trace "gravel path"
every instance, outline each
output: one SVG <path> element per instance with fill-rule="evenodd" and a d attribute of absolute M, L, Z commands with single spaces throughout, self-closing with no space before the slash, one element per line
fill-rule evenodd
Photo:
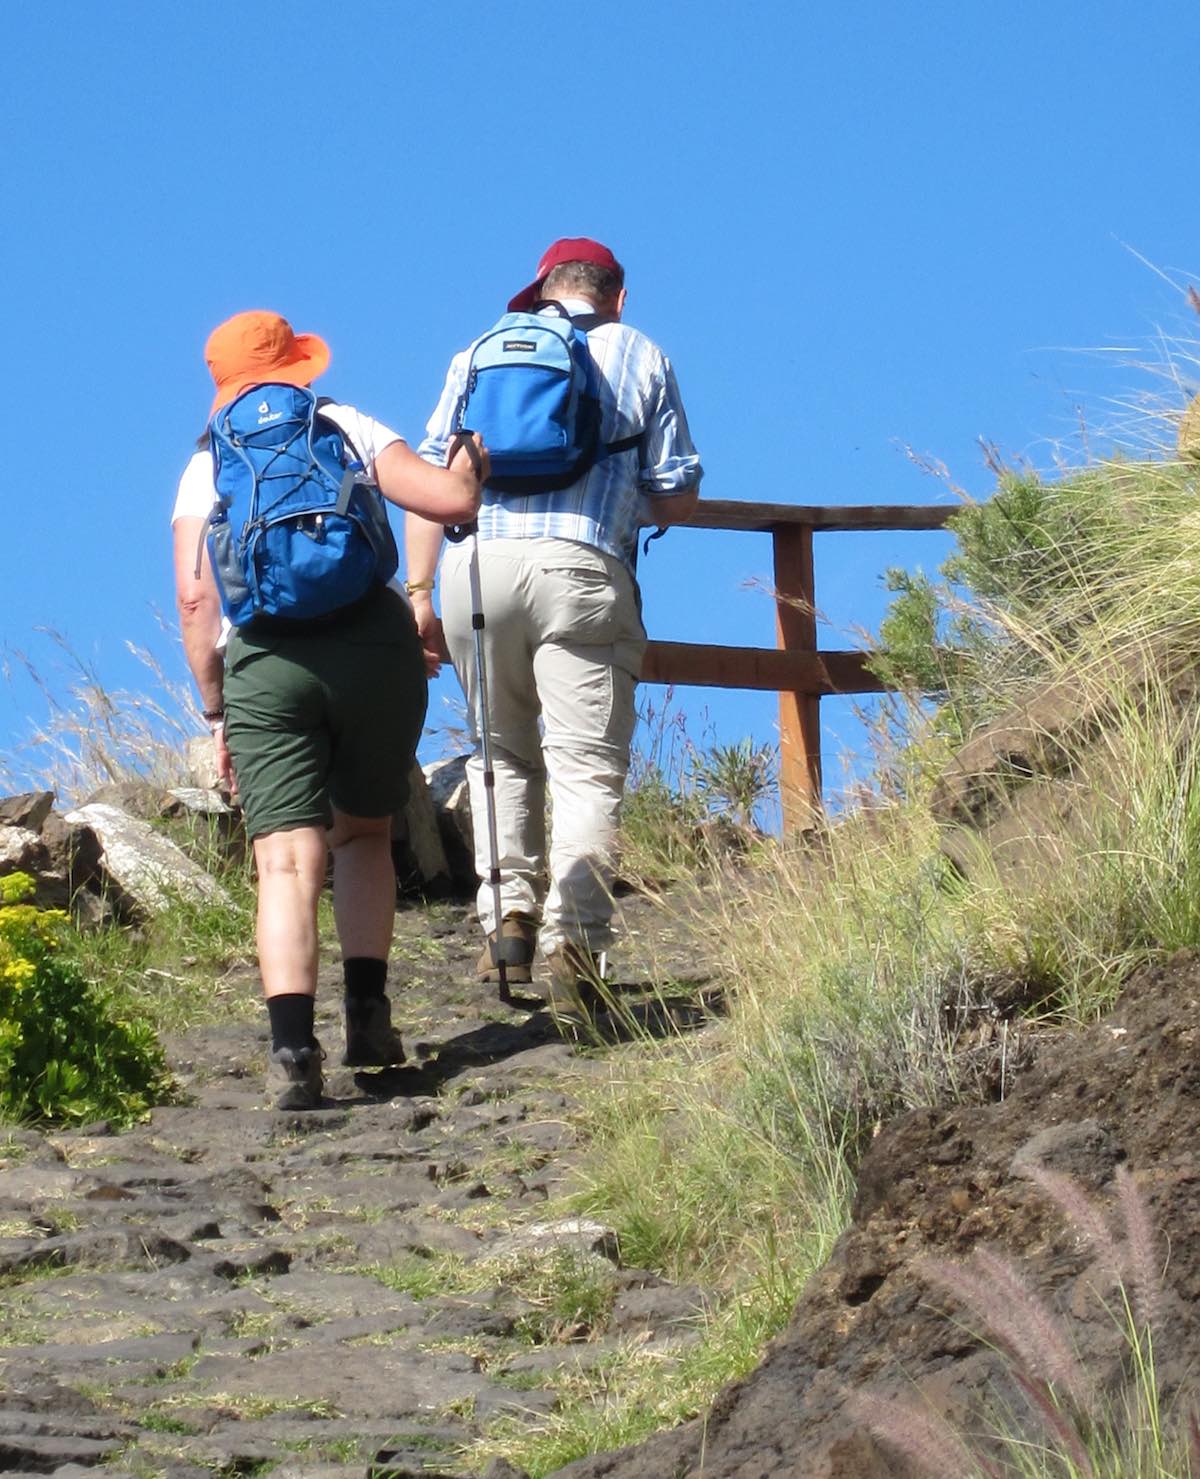
<path fill-rule="evenodd" d="M 612 1233 L 546 1206 L 567 1189 L 580 1151 L 576 1096 L 583 1076 L 604 1071 L 604 1054 L 562 1041 L 535 1001 L 510 1009 L 470 979 L 478 942 L 464 908 L 450 905 L 401 912 L 391 978 L 410 1064 L 371 1075 L 340 1068 L 339 975 L 333 960 L 323 965 L 317 1029 L 328 1050 L 327 1107 L 303 1115 L 260 1108 L 266 1022 L 209 1027 L 167 1044 L 184 1098 L 124 1134 L 96 1125 L 74 1134 L 0 1133 L 0 1471 L 72 1475 L 101 1467 L 111 1476 L 308 1475 L 424 1475 L 465 1471 L 456 1454 L 499 1416 L 552 1413 L 568 1384 L 624 1342 L 659 1343 L 666 1361 L 690 1339 L 705 1295 L 622 1266 Z M 621 979 L 632 986 L 700 977 L 686 929 L 641 899 L 626 900 Z M 628 1008 L 653 1025 L 669 1014 L 695 1025 L 695 1008 L 632 991 Z M 514 1475 L 512 1467 L 485 1459 L 473 1472 Z"/>

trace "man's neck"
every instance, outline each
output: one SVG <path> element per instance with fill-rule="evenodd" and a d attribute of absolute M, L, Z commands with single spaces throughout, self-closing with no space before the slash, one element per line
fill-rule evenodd
<path fill-rule="evenodd" d="M 601 311 L 599 307 L 589 299 L 576 295 L 565 295 L 556 299 L 567 312 L 573 315 L 583 315 L 597 313 Z"/>

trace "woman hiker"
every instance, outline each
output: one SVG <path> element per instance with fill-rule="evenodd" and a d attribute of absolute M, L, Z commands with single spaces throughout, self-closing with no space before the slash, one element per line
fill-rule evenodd
<path fill-rule="evenodd" d="M 395 548 L 377 497 L 443 525 L 467 523 L 475 517 L 488 458 L 477 438 L 439 469 L 420 459 L 396 433 L 344 402 L 318 401 L 304 389 L 326 369 L 331 353 L 321 337 L 295 332 L 278 313 L 239 313 L 212 331 L 204 354 L 215 385 L 212 424 L 182 474 L 173 513 L 175 582 L 185 651 L 213 737 L 219 773 L 240 796 L 258 873 L 257 950 L 270 1024 L 267 1103 L 278 1109 L 309 1109 L 321 1104 L 323 1054 L 313 1031 L 318 958 L 317 903 L 332 852 L 334 911 L 344 970 L 345 1065 L 382 1066 L 404 1061 L 385 989 L 396 902 L 389 820 L 403 804 L 426 707 L 426 663 L 408 600 L 387 578 L 395 569 Z M 293 571 L 263 568 L 263 561 L 295 566 L 331 555 L 337 518 L 351 504 L 374 520 L 364 593 L 319 615 L 297 616 L 282 597 L 273 606 L 264 592 L 289 590 Z M 327 509 L 292 521 L 285 535 L 295 543 L 264 552 L 256 569 L 241 568 L 235 497 L 225 496 L 240 477 L 265 504 L 313 494 L 315 464 L 339 456 Z M 339 592 L 344 567 L 321 574 L 312 589 Z M 343 519 L 348 547 L 359 542 L 364 520 Z M 289 421 L 298 431 L 289 443 L 278 429 Z"/>

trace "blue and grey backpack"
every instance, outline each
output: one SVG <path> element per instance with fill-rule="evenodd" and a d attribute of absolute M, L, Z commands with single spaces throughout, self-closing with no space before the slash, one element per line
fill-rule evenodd
<path fill-rule="evenodd" d="M 600 377 L 587 343 L 587 328 L 604 321 L 593 316 L 573 320 L 558 303 L 548 303 L 558 310 L 558 317 L 535 312 L 507 313 L 473 345 L 468 364 L 467 383 L 456 409 L 453 428 L 478 432 L 489 452 L 492 472 L 486 487 L 497 492 L 527 494 L 557 491 L 579 480 L 599 459 L 638 445 L 639 436 L 606 445 L 600 442 Z"/>
<path fill-rule="evenodd" d="M 360 600 L 377 584 L 389 580 L 398 568 L 398 554 L 382 497 L 366 477 L 362 461 L 340 428 L 321 414 L 325 401 L 306 388 L 269 382 L 251 388 L 214 415 L 208 428 L 218 500 L 206 526 L 207 546 L 225 614 L 235 627 L 262 617 L 296 621 L 325 617 Z"/>

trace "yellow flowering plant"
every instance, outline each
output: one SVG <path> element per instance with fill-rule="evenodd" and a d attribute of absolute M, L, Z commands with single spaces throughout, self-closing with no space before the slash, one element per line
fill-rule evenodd
<path fill-rule="evenodd" d="M 78 1122 L 102 1118 L 123 1124 L 142 1115 L 166 1090 L 168 1079 L 160 1047 L 150 1024 L 123 1011 L 110 992 L 87 980 L 60 952 L 69 920 L 61 910 L 39 910 L 32 901 L 36 884 L 28 874 L 14 873 L 0 878 L 0 1120 Z"/>

